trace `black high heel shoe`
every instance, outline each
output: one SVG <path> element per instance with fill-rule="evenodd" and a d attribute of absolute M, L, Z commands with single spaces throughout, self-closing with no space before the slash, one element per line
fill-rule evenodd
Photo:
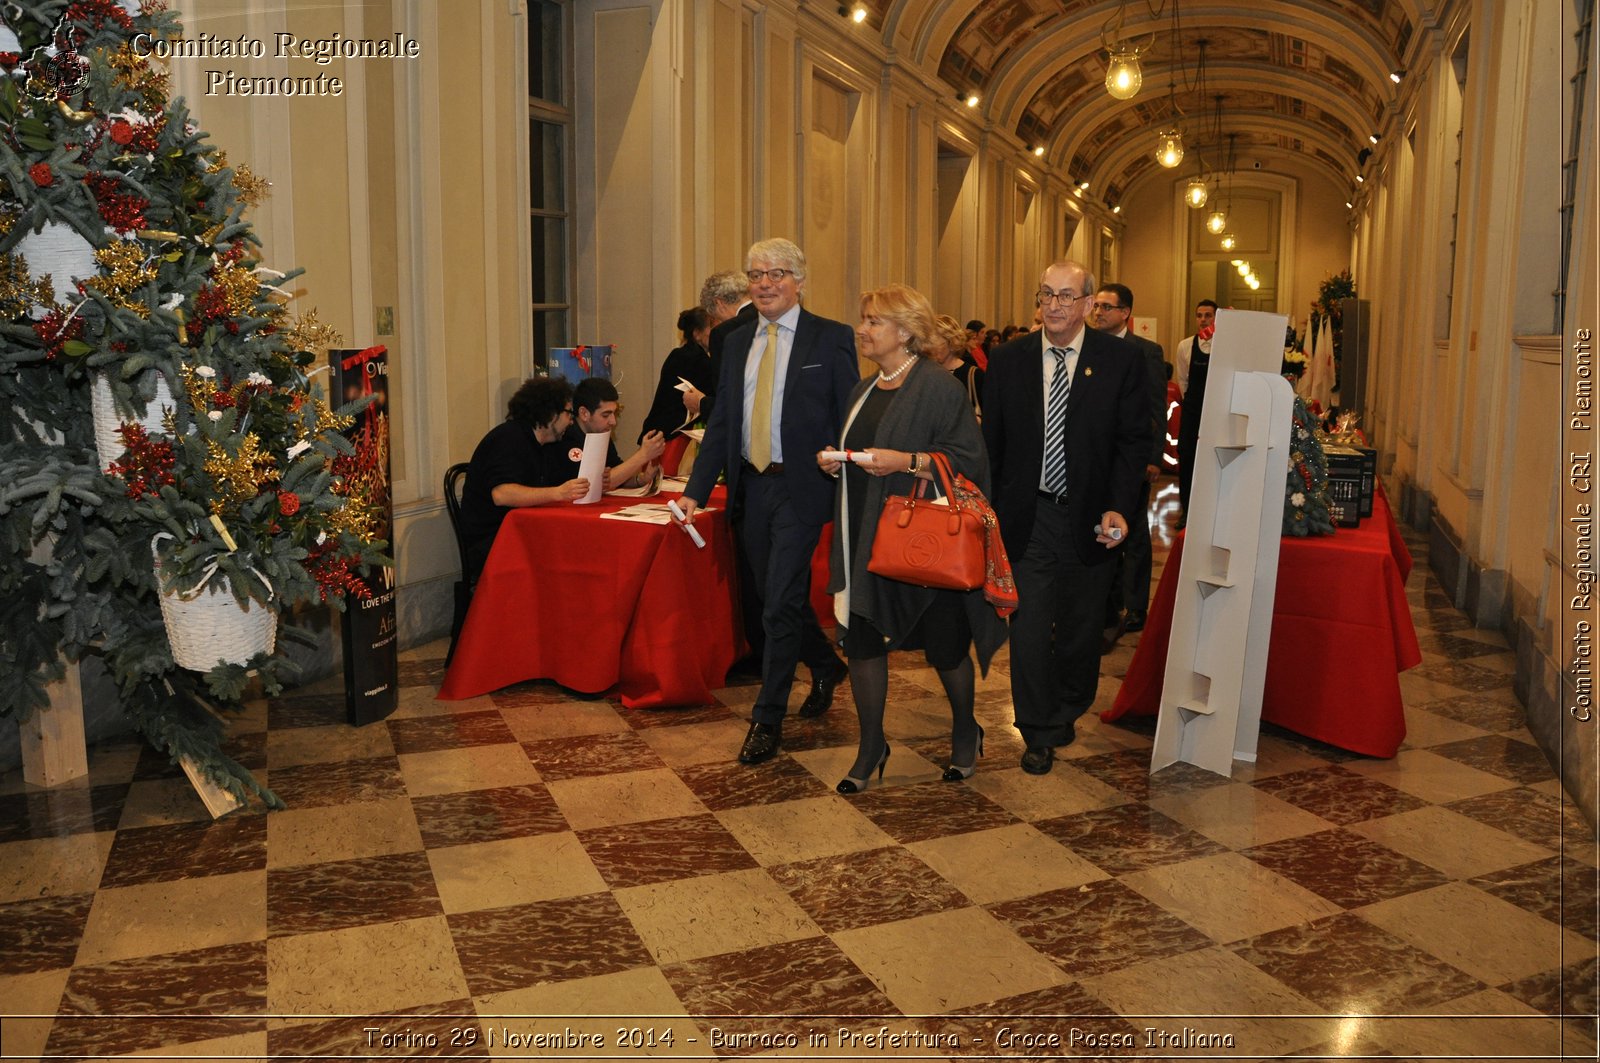
<path fill-rule="evenodd" d="M 867 778 L 858 779 L 848 775 L 836 785 L 836 792 L 845 795 L 855 795 L 865 790 L 870 783 L 871 773 L 870 769 Z M 882 780 L 886 764 L 890 754 L 890 747 L 886 741 L 884 751 L 877 765 L 877 774 L 880 784 Z"/>
<path fill-rule="evenodd" d="M 944 770 L 941 777 L 943 781 L 952 782 L 963 781 L 970 778 L 976 771 L 976 758 L 983 756 L 984 740 L 984 730 L 981 723 L 978 727 L 978 738 L 975 757 L 971 765 L 961 766 L 951 763 Z"/>

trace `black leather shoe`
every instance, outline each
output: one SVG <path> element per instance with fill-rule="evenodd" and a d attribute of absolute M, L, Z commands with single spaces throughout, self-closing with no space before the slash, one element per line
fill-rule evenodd
<path fill-rule="evenodd" d="M 1042 775 L 1050 772 L 1055 758 L 1053 749 L 1049 746 L 1028 746 L 1021 759 L 1021 767 L 1025 772 L 1035 775 Z"/>
<path fill-rule="evenodd" d="M 1144 628 L 1146 621 L 1146 614 L 1129 612 L 1125 617 L 1122 624 L 1122 630 L 1126 632 L 1136 632 L 1140 631 Z"/>
<path fill-rule="evenodd" d="M 781 740 L 781 725 L 767 724 L 756 722 L 751 725 L 738 756 L 738 762 L 745 764 L 756 764 L 771 759 L 778 751 Z"/>
<path fill-rule="evenodd" d="M 799 717 L 809 719 L 822 715 L 832 706 L 835 689 L 848 676 L 848 668 L 842 665 L 834 671 L 827 673 L 814 673 L 812 688 L 804 700 L 797 713 Z"/>

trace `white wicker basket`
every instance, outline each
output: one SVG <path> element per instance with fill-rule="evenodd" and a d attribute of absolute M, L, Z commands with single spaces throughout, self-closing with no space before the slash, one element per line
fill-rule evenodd
<path fill-rule="evenodd" d="M 137 418 L 124 418 L 116 407 L 110 383 L 104 374 L 94 374 L 91 389 L 91 403 L 96 445 L 102 470 L 121 456 L 127 448 L 118 431 L 124 423 L 138 423 L 151 435 L 162 433 L 164 429 L 163 418 L 165 413 L 175 407 L 175 401 L 164 378 L 158 374 L 154 398 L 147 404 L 145 416 Z"/>
<path fill-rule="evenodd" d="M 14 252 L 25 257 L 30 277 L 35 282 L 46 276 L 51 277 L 56 300 L 60 301 L 73 290 L 76 282 L 98 275 L 98 266 L 94 257 L 94 247 L 69 225 L 48 221 L 41 231 L 27 233 L 16 245 Z M 48 309 L 37 305 L 31 313 L 34 318 L 42 318 Z"/>
<path fill-rule="evenodd" d="M 277 613 L 272 609 L 252 600 L 244 607 L 239 606 L 224 576 L 215 576 L 201 589 L 189 596 L 160 590 L 161 562 L 152 542 L 161 610 L 174 660 L 180 667 L 206 673 L 220 663 L 245 664 L 258 653 L 271 653 L 275 649 Z"/>

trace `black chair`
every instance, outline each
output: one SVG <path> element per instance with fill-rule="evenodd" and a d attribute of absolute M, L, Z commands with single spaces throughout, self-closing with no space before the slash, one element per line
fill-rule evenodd
<path fill-rule="evenodd" d="M 461 576 L 454 585 L 454 607 L 450 642 L 446 660 L 447 667 L 454 653 L 474 591 L 476 574 L 470 562 L 462 534 L 461 519 L 461 507 L 468 467 L 468 463 L 455 463 L 446 470 L 443 483 L 447 511 L 457 545 L 461 568 Z"/>

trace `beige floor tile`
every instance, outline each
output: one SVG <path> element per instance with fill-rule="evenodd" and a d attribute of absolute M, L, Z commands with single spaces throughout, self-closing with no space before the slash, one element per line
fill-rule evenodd
<path fill-rule="evenodd" d="M 1338 913 L 1341 908 L 1236 853 L 1225 853 L 1123 875 L 1119 880 L 1217 941 L 1226 943 Z"/>
<path fill-rule="evenodd" d="M 1050 773 L 1042 776 L 1028 775 L 1014 762 L 986 758 L 979 762 L 978 772 L 965 783 L 1021 819 L 1034 821 L 1127 803 L 1127 795 L 1070 766 L 1070 762 L 1058 762 Z"/>
<path fill-rule="evenodd" d="M 1516 654 L 1508 652 L 1482 655 L 1470 659 L 1469 663 L 1475 667 L 1507 676 L 1514 675 L 1517 667 Z"/>
<path fill-rule="evenodd" d="M 1585 945 L 1583 937 L 1463 883 L 1456 882 L 1374 904 L 1356 911 L 1360 916 L 1488 984 L 1499 985 L 1561 966 L 1563 948 L 1570 956 Z"/>
<path fill-rule="evenodd" d="M 1432 802 L 1440 804 L 1515 787 L 1515 782 L 1437 754 L 1427 749 L 1403 749 L 1392 759 L 1356 760 L 1345 765 L 1349 770 L 1383 782 L 1395 788 Z"/>
<path fill-rule="evenodd" d="M 656 819 L 704 814 L 707 809 L 675 773 L 668 768 L 603 776 L 554 781 L 547 784 L 549 792 L 574 830 Z"/>
<path fill-rule="evenodd" d="M 209 821 L 212 817 L 186 776 L 136 781 L 130 785 L 122 816 L 118 825 L 119 829 L 193 822 Z"/>
<path fill-rule="evenodd" d="M 76 961 L 80 965 L 105 963 L 120 959 L 186 951 L 240 942 L 264 940 L 267 936 L 265 870 L 132 886 L 98 891 L 91 908 Z"/>
<path fill-rule="evenodd" d="M 1232 779 L 1236 782 L 1248 783 L 1256 780 L 1303 770 L 1325 767 L 1328 760 L 1306 751 L 1274 735 L 1264 735 L 1259 738 L 1255 761 L 1234 760 Z"/>
<path fill-rule="evenodd" d="M 1212 787 L 1195 792 L 1154 797 L 1149 802 L 1151 807 L 1204 835 L 1233 849 L 1240 849 L 1329 829 L 1332 825 L 1319 817 L 1253 786 L 1235 781 L 1227 785 Z"/>
<path fill-rule="evenodd" d="M 939 778 L 944 766 L 921 756 L 903 743 L 896 743 L 896 734 L 888 735 L 890 754 L 881 783 L 875 773 L 871 780 L 871 787 L 904 785 L 911 783 L 924 783 Z M 794 752 L 790 756 L 818 777 L 831 789 L 848 774 L 854 762 L 857 750 L 856 744 L 848 744 Z"/>
<path fill-rule="evenodd" d="M 1402 748 L 1416 749 L 1484 736 L 1486 731 L 1428 711 L 1411 707 L 1413 703 L 1408 699 L 1405 711 L 1406 733 Z"/>
<path fill-rule="evenodd" d="M 518 740 L 523 742 L 543 739 L 591 734 L 624 732 L 631 729 L 626 721 L 605 701 L 585 701 L 507 706 L 500 709 L 508 728 Z"/>
<path fill-rule="evenodd" d="M 1065 983 L 1066 975 L 985 910 L 974 907 L 942 912 L 897 922 L 833 933 L 834 942 L 906 1014 L 934 1014 Z"/>
<path fill-rule="evenodd" d="M 492 710 L 497 707 L 491 697 L 487 695 L 454 701 L 445 701 L 437 699 L 435 688 L 428 686 L 409 686 L 400 688 L 395 711 L 391 714 L 390 719 L 408 719 L 451 714 L 460 714 Z"/>
<path fill-rule="evenodd" d="M 427 853 L 444 912 L 453 913 L 508 906 L 604 891 L 606 884 L 573 833 L 565 832 L 460 845 L 431 850 Z"/>
<path fill-rule="evenodd" d="M 847 802 L 831 797 L 820 797 L 801 800 L 743 807 L 716 813 L 717 819 L 762 866 L 770 866 L 894 845 L 893 839 Z"/>
<path fill-rule="evenodd" d="M 745 720 L 721 720 L 705 723 L 645 728 L 638 733 L 667 765 L 676 768 L 708 763 L 727 762 L 735 757 L 749 726 Z"/>
<path fill-rule="evenodd" d="M 298 728 L 283 728 L 269 732 L 267 738 L 268 763 L 274 768 L 317 763 L 328 763 L 393 755 L 395 751 L 388 728 L 380 722 L 361 727 L 353 727 L 346 724 Z"/>
<path fill-rule="evenodd" d="M 116 832 L 106 831 L 12 842 L 0 846 L 0 904 L 49 896 L 62 896 L 92 892 L 97 888 Z"/>
<path fill-rule="evenodd" d="M 1140 1046 L 1182 1044 L 1182 1040 L 1162 1040 L 1162 1036 L 1182 1038 L 1185 1027 L 1201 1036 L 1233 1037 L 1234 1047 L 1177 1050 L 1174 1055 L 1227 1055 L 1243 1058 L 1287 1054 L 1328 1039 L 1329 1020 L 1287 1017 L 1318 1014 L 1322 1009 L 1227 949 L 1218 947 L 1150 961 L 1084 980 L 1083 986 L 1140 1029 Z"/>
<path fill-rule="evenodd" d="M 404 797 L 311 808 L 293 808 L 270 815 L 266 818 L 268 867 L 277 868 L 327 861 L 421 850 L 423 843 L 410 800 Z"/>
<path fill-rule="evenodd" d="M 143 742 L 131 742 L 108 749 L 98 750 L 90 757 L 88 783 L 92 786 L 114 784 L 130 781 L 144 748 Z M 265 702 L 257 702 L 261 707 L 262 721 L 259 726 L 244 726 L 242 721 L 235 718 L 229 729 L 234 733 L 242 733 L 246 730 L 265 730 Z"/>
<path fill-rule="evenodd" d="M 1422 705 L 1447 697 L 1458 696 L 1462 693 L 1458 688 L 1426 678 L 1410 671 L 1400 674 L 1398 679 L 1404 704 L 1408 710 L 1413 706 Z"/>
<path fill-rule="evenodd" d="M 1352 825 L 1349 829 L 1435 868 L 1455 878 L 1462 879 L 1545 858 L 1553 854 L 1549 850 L 1442 807 L 1431 806 Z"/>
<path fill-rule="evenodd" d="M 8 1057 L 36 1058 L 42 1055 L 70 972 L 66 968 L 23 975 L 0 977 L 0 1012 L 0 1041 Z M 21 1018 L 28 1015 L 45 1016 L 41 1018 Z"/>
<path fill-rule="evenodd" d="M 764 869 L 759 868 L 616 890 L 614 895 L 658 963 L 665 964 L 818 936 L 822 931 Z"/>
<path fill-rule="evenodd" d="M 421 753 L 403 754 L 397 758 L 409 796 L 418 797 L 539 782 L 539 774 L 519 744 L 501 743 Z"/>
<path fill-rule="evenodd" d="M 646 1031 L 654 1031 L 653 1043 L 626 1049 L 626 1056 L 706 1056 L 706 1031 L 687 1019 L 687 1012 L 657 967 L 643 967 L 621 972 L 530 987 L 481 997 L 476 1003 L 491 1054 L 497 1058 L 525 1058 L 529 1056 L 554 1056 L 568 1058 L 596 1058 L 617 1048 L 618 1029 L 639 1030 L 643 1040 Z M 604 1045 L 575 1048 L 556 1046 L 536 1047 L 515 1040 L 537 1034 L 561 1034 L 567 1031 L 584 1036 L 604 1038 Z M 671 1031 L 671 1046 L 663 1043 L 664 1031 Z"/>
<path fill-rule="evenodd" d="M 1107 877 L 1104 871 L 1025 823 L 956 835 L 907 845 L 907 849 L 925 862 L 977 904 L 989 904 L 1075 886 Z"/>
<path fill-rule="evenodd" d="M 434 916 L 267 940 L 267 1012 L 279 1014 L 356 1015 L 393 1013 L 424 1004 L 463 999 L 470 996 L 444 916 Z"/>
<path fill-rule="evenodd" d="M 1397 1054 L 1419 1058 L 1447 1058 L 1455 1055 L 1476 1058 L 1505 1057 L 1519 1060 L 1531 1056 L 1559 1057 L 1561 1024 L 1508 995 L 1492 988 L 1428 1009 L 1434 1014 L 1424 1017 L 1381 1020 L 1376 1027 L 1376 1037 Z"/>

